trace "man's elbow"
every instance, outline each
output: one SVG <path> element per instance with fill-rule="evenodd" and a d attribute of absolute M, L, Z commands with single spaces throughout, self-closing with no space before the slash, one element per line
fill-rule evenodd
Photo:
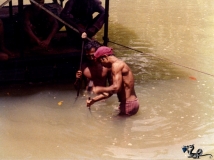
<path fill-rule="evenodd" d="M 106 93 L 102 93 L 104 98 L 105 98 L 105 99 L 110 97 L 114 94 L 112 93 L 110 93 L 104 92 Z"/>
<path fill-rule="evenodd" d="M 119 86 L 115 85 L 113 85 L 112 90 L 113 93 L 118 93 L 119 89 Z"/>

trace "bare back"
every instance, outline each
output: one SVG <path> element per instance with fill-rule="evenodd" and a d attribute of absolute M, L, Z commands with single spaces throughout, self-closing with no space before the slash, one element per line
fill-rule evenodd
<path fill-rule="evenodd" d="M 131 70 L 127 64 L 121 60 L 117 59 L 113 64 L 112 62 L 112 72 L 113 82 L 115 83 L 119 83 L 115 85 L 122 86 L 119 89 L 118 93 L 117 91 L 118 98 L 120 102 L 131 101 L 136 99 L 136 94 L 134 88 L 134 78 L 133 74 Z"/>

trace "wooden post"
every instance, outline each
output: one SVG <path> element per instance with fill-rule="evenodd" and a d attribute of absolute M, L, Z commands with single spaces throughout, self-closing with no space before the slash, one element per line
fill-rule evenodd
<path fill-rule="evenodd" d="M 13 8 L 12 4 L 12 0 L 9 2 L 9 15 L 11 19 L 13 16 L 13 10 L 12 6 Z"/>
<path fill-rule="evenodd" d="M 23 5 L 23 0 L 18 0 L 18 26 L 19 30 L 18 28 L 19 33 L 18 37 L 19 41 L 18 44 L 19 42 L 20 56 L 21 57 L 23 57 L 24 48 L 23 44 L 24 46 L 23 41 L 23 34 L 22 19 Z"/>
<path fill-rule="evenodd" d="M 106 47 L 108 42 L 109 41 L 108 36 L 108 24 L 109 10 L 109 0 L 105 0 L 105 17 L 104 32 L 104 38 L 103 36 L 104 43 L 103 43 Z"/>
<path fill-rule="evenodd" d="M 18 13 L 21 14 L 23 10 L 23 0 L 18 0 Z"/>

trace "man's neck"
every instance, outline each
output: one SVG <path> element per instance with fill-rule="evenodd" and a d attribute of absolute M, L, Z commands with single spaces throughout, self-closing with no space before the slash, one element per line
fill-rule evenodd
<path fill-rule="evenodd" d="M 118 62 L 118 58 L 114 56 L 108 56 L 109 60 L 110 63 L 111 61 L 111 64 L 116 62 L 117 60 Z"/>

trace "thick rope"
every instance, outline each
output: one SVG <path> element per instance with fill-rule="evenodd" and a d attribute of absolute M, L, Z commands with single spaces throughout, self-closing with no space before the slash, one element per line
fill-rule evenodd
<path fill-rule="evenodd" d="M 0 9 L 5 6 L 5 5 L 11 1 L 13 0 L 8 0 L 4 2 L 0 5 Z"/>
<path fill-rule="evenodd" d="M 146 55 L 154 57 L 160 60 L 166 61 L 175 65 L 177 65 L 181 67 L 189 69 L 197 72 L 202 73 L 206 75 L 208 75 L 214 77 L 214 75 L 210 74 L 206 72 L 195 69 L 184 65 L 178 64 L 180 63 L 173 62 L 169 60 L 162 58 L 156 57 L 156 56 L 144 53 L 143 52 L 132 48 L 118 43 L 110 41 L 107 42 L 109 42 L 123 47 L 128 49 L 133 50 L 140 53 L 146 54 Z"/>

